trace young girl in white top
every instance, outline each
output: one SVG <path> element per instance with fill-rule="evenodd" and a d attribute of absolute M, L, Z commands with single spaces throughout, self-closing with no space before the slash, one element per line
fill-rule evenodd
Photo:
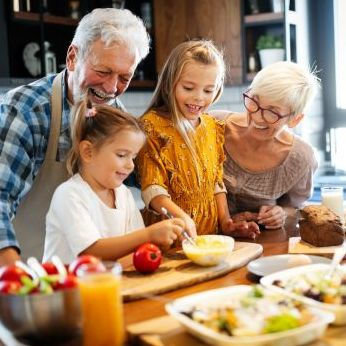
<path fill-rule="evenodd" d="M 184 222 L 179 219 L 166 220 L 144 228 L 142 217 L 136 206 L 131 193 L 122 183 L 134 169 L 134 159 L 145 142 L 145 136 L 135 118 L 110 106 L 96 105 L 92 107 L 85 100 L 77 106 L 71 130 L 72 140 L 72 148 L 69 155 L 67 165 L 68 171 L 72 176 L 69 180 L 59 186 L 54 194 L 46 220 L 46 235 L 44 253 L 44 262 L 57 254 L 65 263 L 69 263 L 77 256 L 81 254 L 90 254 L 106 260 L 114 260 L 131 252 L 139 245 L 148 241 L 164 247 L 170 246 L 181 233 Z"/>

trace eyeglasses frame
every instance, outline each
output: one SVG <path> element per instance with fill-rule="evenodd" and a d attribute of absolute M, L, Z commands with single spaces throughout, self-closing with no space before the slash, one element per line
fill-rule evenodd
<path fill-rule="evenodd" d="M 243 100 L 244 106 L 249 113 L 251 114 L 256 113 L 260 110 L 262 119 L 267 123 L 271 124 L 275 124 L 276 123 L 283 118 L 288 117 L 292 115 L 292 113 L 286 115 L 282 115 L 270 109 L 264 108 L 261 107 L 258 102 L 247 94 L 250 90 L 247 90 L 247 91 L 243 93 Z M 269 111 L 278 117 L 278 119 L 277 120 L 273 122 L 269 122 L 264 118 L 263 114 L 264 110 Z M 257 110 L 255 111 L 250 111 L 246 106 L 245 102 L 245 98 L 249 98 L 252 101 L 257 105 Z"/>

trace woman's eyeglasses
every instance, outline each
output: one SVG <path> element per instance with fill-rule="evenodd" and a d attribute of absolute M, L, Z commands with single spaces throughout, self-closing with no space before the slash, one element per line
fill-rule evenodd
<path fill-rule="evenodd" d="M 275 123 L 279 120 L 286 117 L 287 117 L 293 114 L 282 115 L 276 112 L 269 109 L 262 108 L 255 99 L 254 99 L 249 96 L 245 93 L 243 93 L 244 105 L 248 112 L 251 114 L 261 111 L 261 115 L 263 120 L 268 123 L 270 124 L 274 124 Z"/>

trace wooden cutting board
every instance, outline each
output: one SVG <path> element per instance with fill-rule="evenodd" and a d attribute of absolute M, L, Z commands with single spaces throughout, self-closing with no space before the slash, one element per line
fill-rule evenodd
<path fill-rule="evenodd" d="M 175 346 L 179 345 L 200 346 L 205 346 L 205 343 L 191 335 L 173 318 L 167 315 L 165 316 L 130 325 L 127 327 L 127 331 L 129 340 L 129 344 L 133 344 L 141 346 Z M 328 328 L 322 339 L 309 344 L 309 346 L 344 346 L 346 338 L 346 327 L 328 327 Z"/>
<path fill-rule="evenodd" d="M 130 301 L 164 293 L 169 291 L 188 286 L 224 275 L 245 265 L 253 259 L 259 257 L 263 251 L 263 247 L 259 244 L 243 242 L 235 242 L 235 246 L 233 251 L 228 257 L 225 262 L 221 263 L 217 266 L 209 267 L 202 267 L 195 264 L 186 258 L 182 251 L 169 254 L 164 258 L 163 262 L 157 271 L 149 275 L 140 274 L 132 267 L 127 268 L 123 271 L 122 282 L 122 294 L 124 301 Z"/>
<path fill-rule="evenodd" d="M 334 253 L 337 248 L 341 247 L 341 245 L 337 246 L 321 247 L 317 247 L 303 241 L 302 241 L 300 237 L 291 237 L 290 239 L 289 237 L 288 253 L 305 254 L 313 254 L 331 257 Z"/>

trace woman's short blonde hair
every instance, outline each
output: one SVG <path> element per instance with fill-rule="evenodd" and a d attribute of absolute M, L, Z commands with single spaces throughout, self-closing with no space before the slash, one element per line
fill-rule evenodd
<path fill-rule="evenodd" d="M 314 97 L 319 86 L 319 79 L 316 75 L 316 71 L 311 71 L 296 63 L 285 61 L 274 63 L 259 71 L 252 82 L 250 87 L 252 95 L 261 96 L 283 105 L 289 108 L 293 115 L 302 114 L 309 103 Z"/>

